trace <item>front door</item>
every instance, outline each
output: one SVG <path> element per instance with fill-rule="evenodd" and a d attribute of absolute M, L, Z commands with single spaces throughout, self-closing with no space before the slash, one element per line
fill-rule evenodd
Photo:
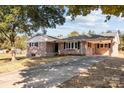
<path fill-rule="evenodd" d="M 92 44 L 92 54 L 95 55 L 96 53 L 96 44 Z"/>
<path fill-rule="evenodd" d="M 55 52 L 58 53 L 58 43 L 55 43 Z"/>

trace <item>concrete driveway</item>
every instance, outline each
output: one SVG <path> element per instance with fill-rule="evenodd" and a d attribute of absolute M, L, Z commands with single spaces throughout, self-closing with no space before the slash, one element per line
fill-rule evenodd
<path fill-rule="evenodd" d="M 12 73 L 14 78 L 10 78 L 13 80 L 11 83 L 13 86 L 23 87 L 27 88 L 25 87 L 31 88 L 31 87 L 35 88 L 39 88 L 43 87 L 41 88 L 55 87 L 61 83 L 67 80 L 68 80 L 79 73 L 81 68 L 85 69 L 89 67 L 94 63 L 104 61 L 102 60 L 106 60 L 110 59 L 110 57 L 100 56 L 73 56 L 71 57 L 67 59 L 66 60 L 66 56 L 64 60 L 61 60 L 53 63 L 42 65 L 41 65 L 31 68 L 27 68 L 29 69 L 22 70 L 19 72 Z M 0 75 L 0 83 L 4 83 L 3 80 L 5 81 L 3 77 L 5 76 L 1 77 L 3 78 L 2 80 Z M 17 76 L 21 78 L 15 81 L 13 79 Z M 5 87 L 9 87 L 9 86 L 11 87 L 10 83 L 8 86 L 7 84 L 3 86 Z M 8 79 L 10 74 L 6 74 L 9 75 L 5 77 L 8 77 Z M 2 87 L 1 85 L 0 87 Z M 12 77 L 12 74 L 11 75 Z M 6 81 L 7 83 L 7 80 Z M 13 82 L 13 85 L 12 83 Z"/>

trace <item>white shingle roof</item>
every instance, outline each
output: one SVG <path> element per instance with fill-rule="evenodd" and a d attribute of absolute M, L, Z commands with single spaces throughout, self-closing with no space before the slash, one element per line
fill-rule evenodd
<path fill-rule="evenodd" d="M 31 38 L 27 41 L 27 43 L 34 42 L 49 42 L 54 41 L 58 38 L 54 38 L 54 37 L 42 34 L 37 34 L 39 35 L 36 35 Z"/>
<path fill-rule="evenodd" d="M 105 36 L 114 36 L 114 38 L 117 34 L 117 32 L 113 32 L 109 33 L 103 33 L 100 35 Z"/>

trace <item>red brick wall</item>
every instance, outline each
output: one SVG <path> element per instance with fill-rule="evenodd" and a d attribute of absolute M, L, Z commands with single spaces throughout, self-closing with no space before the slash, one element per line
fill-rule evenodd
<path fill-rule="evenodd" d="M 110 49 L 108 48 L 100 48 L 98 49 L 98 47 L 96 50 L 96 54 L 99 55 L 110 55 Z"/>
<path fill-rule="evenodd" d="M 90 48 L 89 46 L 88 48 L 88 42 L 85 43 L 86 51 L 86 55 L 93 55 L 93 47 L 94 47 L 92 43 Z"/>
<path fill-rule="evenodd" d="M 64 49 L 64 42 L 60 42 L 62 43 L 59 43 L 59 55 L 63 55 L 72 54 L 81 54 L 81 47 L 80 45 L 80 49 L 66 49 L 68 48 Z M 80 44 L 82 44 L 81 42 Z"/>
<path fill-rule="evenodd" d="M 44 42 L 41 43 L 40 42 L 38 47 L 34 46 L 30 46 L 32 47 L 28 46 L 27 49 L 27 56 L 31 56 L 31 54 L 35 54 L 37 56 L 45 56 L 46 54 L 46 43 Z"/>
<path fill-rule="evenodd" d="M 55 44 L 51 42 L 47 42 L 46 47 L 46 54 L 47 56 L 51 56 L 55 55 L 55 51 L 54 53 L 55 48 Z"/>

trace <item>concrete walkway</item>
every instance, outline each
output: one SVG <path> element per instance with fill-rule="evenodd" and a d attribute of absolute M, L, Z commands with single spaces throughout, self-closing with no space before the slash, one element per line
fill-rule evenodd
<path fill-rule="evenodd" d="M 18 88 L 23 87 L 23 83 L 21 84 L 14 85 L 14 82 L 17 82 L 23 79 L 23 77 L 18 73 L 22 72 L 19 70 L 18 71 L 14 71 L 6 73 L 0 74 L 0 88 Z"/>
<path fill-rule="evenodd" d="M 80 69 L 84 69 L 90 67 L 93 63 L 100 62 L 104 60 L 110 59 L 109 57 L 97 56 L 85 57 L 87 56 L 73 56 L 72 58 L 61 60 L 60 61 L 48 64 L 42 65 L 37 66 L 33 68 L 30 68 L 23 70 L 20 72 L 19 71 L 8 74 L 1 76 L 0 74 L 0 87 L 25 87 L 32 88 L 30 87 L 36 88 L 40 88 L 55 87 L 61 83 L 67 80 L 68 80 L 74 76 L 78 74 L 79 74 Z"/>

